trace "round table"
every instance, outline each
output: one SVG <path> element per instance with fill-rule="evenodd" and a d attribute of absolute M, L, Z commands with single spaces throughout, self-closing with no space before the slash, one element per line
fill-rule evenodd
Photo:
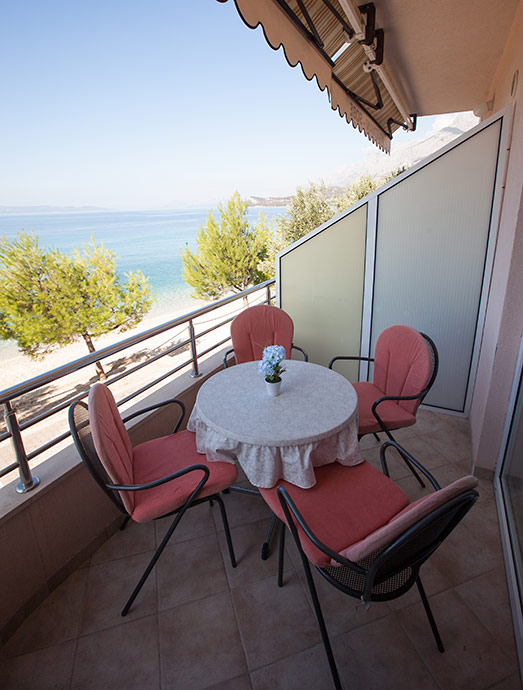
<path fill-rule="evenodd" d="M 315 485 L 314 467 L 337 461 L 346 465 L 353 465 L 363 461 L 358 444 L 357 398 L 354 387 L 341 375 L 323 366 L 295 360 L 286 360 L 280 395 L 271 398 L 266 391 L 264 377 L 258 373 L 258 362 L 249 362 L 224 369 L 211 377 L 200 388 L 187 428 L 195 432 L 198 451 L 206 454 L 210 461 L 238 461 L 250 482 L 256 487 L 271 488 L 281 478 L 305 489 Z"/>

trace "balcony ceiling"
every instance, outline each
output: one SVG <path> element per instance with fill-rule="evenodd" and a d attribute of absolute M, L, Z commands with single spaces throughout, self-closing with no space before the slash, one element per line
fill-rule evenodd
<path fill-rule="evenodd" d="M 388 151 L 393 132 L 401 126 L 412 128 L 411 114 L 424 115 L 470 110 L 487 101 L 493 80 L 519 0 L 379 0 L 359 6 L 354 0 L 234 0 L 239 13 L 246 24 L 253 29 L 261 24 L 267 41 L 275 50 L 282 46 L 287 60 L 293 68 L 299 63 L 307 80 L 315 78 L 320 89 L 328 91 L 332 108 L 381 148 Z M 374 31 L 366 31 L 365 24 L 372 25 L 374 9 L 375 13 Z"/>
<path fill-rule="evenodd" d="M 493 80 L 519 0 L 373 0 L 376 7 L 376 25 L 384 29 L 386 62 L 410 110 L 419 116 L 470 110 L 488 99 Z"/>

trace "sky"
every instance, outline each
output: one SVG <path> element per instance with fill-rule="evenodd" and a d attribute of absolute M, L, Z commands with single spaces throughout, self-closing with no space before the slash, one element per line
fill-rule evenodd
<path fill-rule="evenodd" d="M 260 28 L 253 31 L 242 22 L 232 0 L 124 0 L 23 0 L 3 3 L 0 13 L 0 206 L 92 206 L 126 210 L 180 208 L 211 205 L 225 200 L 238 190 L 242 196 L 282 196 L 294 193 L 296 186 L 326 178 L 336 168 L 362 159 L 374 145 L 330 109 L 326 94 L 305 79 L 300 67 L 289 68 L 282 51 L 269 48 Z M 420 119 L 416 134 L 397 133 L 395 140 L 423 138 L 449 121 L 445 116 Z"/>

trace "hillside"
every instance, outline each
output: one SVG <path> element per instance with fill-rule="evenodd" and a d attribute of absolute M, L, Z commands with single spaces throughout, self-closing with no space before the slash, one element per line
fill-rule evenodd
<path fill-rule="evenodd" d="M 430 136 L 423 138 L 414 138 L 406 142 L 394 142 L 392 147 L 391 154 L 387 155 L 377 149 L 369 151 L 362 160 L 336 169 L 324 179 L 325 184 L 337 191 L 352 184 L 364 174 L 368 174 L 375 178 L 381 178 L 403 167 L 410 168 L 440 149 L 476 125 L 479 120 L 471 113 L 459 113 L 449 124 Z M 290 197 L 261 197 L 251 196 L 248 203 L 252 206 L 287 206 Z"/>

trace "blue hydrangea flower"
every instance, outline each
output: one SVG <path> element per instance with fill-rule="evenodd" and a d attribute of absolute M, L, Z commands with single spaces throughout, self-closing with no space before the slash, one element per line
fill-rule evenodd
<path fill-rule="evenodd" d="M 280 379 L 280 374 L 286 370 L 282 368 L 281 363 L 286 357 L 286 351 L 284 347 L 280 345 L 272 345 L 264 348 L 262 359 L 258 364 L 258 372 L 263 375 L 267 381 L 275 382 Z"/>

